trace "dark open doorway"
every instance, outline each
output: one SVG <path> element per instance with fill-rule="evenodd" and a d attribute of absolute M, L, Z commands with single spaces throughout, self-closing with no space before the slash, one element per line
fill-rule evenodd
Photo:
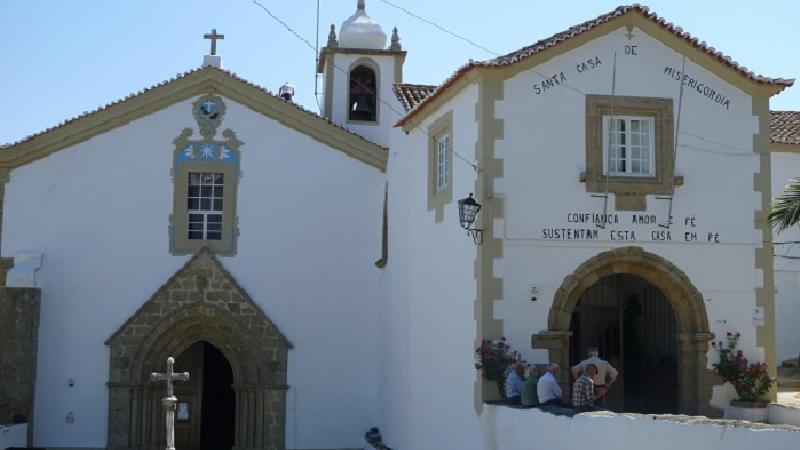
<path fill-rule="evenodd" d="M 570 327 L 572 334 L 570 349 L 570 363 L 575 364 L 586 357 L 586 349 L 593 346 L 599 348 L 601 358 L 609 361 L 619 372 L 619 378 L 608 395 L 604 406 L 616 412 L 663 413 L 677 413 L 679 403 L 677 329 L 675 314 L 669 302 L 661 291 L 643 279 L 632 275 L 616 274 L 602 278 L 582 294 L 573 312 Z"/>
<path fill-rule="evenodd" d="M 176 420 L 176 447 L 191 450 L 227 450 L 233 448 L 235 436 L 235 394 L 233 388 L 233 372 L 230 364 L 221 351 L 207 341 L 198 341 L 176 358 L 176 371 L 188 371 L 191 377 L 189 382 L 176 384 L 175 391 L 178 401 L 178 410 Z"/>

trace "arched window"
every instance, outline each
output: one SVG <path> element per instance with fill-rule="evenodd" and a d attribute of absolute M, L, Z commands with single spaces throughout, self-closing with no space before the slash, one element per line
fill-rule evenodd
<path fill-rule="evenodd" d="M 377 99 L 376 75 L 374 70 L 363 65 L 359 65 L 350 72 L 349 105 L 348 119 L 360 121 L 376 121 L 377 113 L 376 105 Z"/>

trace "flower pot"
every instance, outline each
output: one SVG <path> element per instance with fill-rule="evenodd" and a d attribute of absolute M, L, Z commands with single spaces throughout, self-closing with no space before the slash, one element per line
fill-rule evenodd
<path fill-rule="evenodd" d="M 724 415 L 724 419 L 740 420 L 744 420 L 752 422 L 757 422 L 766 423 L 768 418 L 768 411 L 767 407 L 770 401 L 762 400 L 753 400 L 749 401 L 745 400 L 731 400 L 730 405 L 725 408 Z"/>

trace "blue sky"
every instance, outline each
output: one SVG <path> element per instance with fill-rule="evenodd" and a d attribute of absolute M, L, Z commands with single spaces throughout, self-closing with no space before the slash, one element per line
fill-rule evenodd
<path fill-rule="evenodd" d="M 8 143 L 200 65 L 210 43 L 201 36 L 215 27 L 226 38 L 217 45 L 225 68 L 274 91 L 285 81 L 293 82 L 298 92 L 295 100 L 312 110 L 317 110 L 314 94 L 314 52 L 296 39 L 249 0 L 140 0 L 136 1 L 88 0 L 0 0 L 0 93 L 4 101 L 0 132 L 0 143 Z M 787 0 L 766 2 L 710 1 L 658 1 L 646 2 L 651 9 L 755 72 L 774 77 L 800 78 L 800 2 Z M 508 52 L 615 8 L 618 2 L 596 1 L 545 2 L 529 0 L 390 0 L 395 3 L 499 53 Z M 404 49 L 408 51 L 404 73 L 405 82 L 438 84 L 469 59 L 487 59 L 493 56 L 454 38 L 378 0 L 367 0 L 367 12 L 382 24 L 388 34 L 393 26 L 398 26 Z M 313 43 L 316 38 L 316 0 L 258 0 Z M 324 45 L 331 22 L 339 26 L 355 9 L 356 0 L 320 0 L 320 45 Z M 771 109 L 800 109 L 800 84 L 773 98 Z"/>

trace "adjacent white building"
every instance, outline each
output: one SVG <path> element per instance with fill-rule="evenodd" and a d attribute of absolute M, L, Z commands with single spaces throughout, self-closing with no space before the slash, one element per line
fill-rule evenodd
<path fill-rule="evenodd" d="M 24 287 L 40 300 L 34 404 L 16 411 L 30 423 L 32 445 L 50 448 L 155 448 L 162 444 L 161 387 L 148 382 L 150 372 L 163 370 L 164 358 L 174 355 L 193 380 L 179 387 L 178 448 L 362 448 L 364 431 L 378 425 L 387 444 L 398 449 L 496 448 L 484 401 L 496 399 L 496 387 L 473 368 L 480 341 L 506 338 L 528 363 L 574 365 L 592 345 L 623 374 L 607 400 L 613 411 L 718 415 L 735 393 L 712 372 L 717 353 L 710 343 L 740 332 L 739 347 L 749 359 L 775 363 L 800 352 L 794 328 L 800 291 L 791 245 L 773 258 L 772 233 L 764 221 L 772 197 L 800 168 L 796 155 L 800 125 L 785 125 L 783 138 L 771 135 L 769 100 L 794 81 L 758 76 L 639 5 L 623 7 L 507 55 L 483 62 L 470 61 L 439 86 L 403 84 L 404 52 L 396 30 L 386 34 L 359 0 L 355 14 L 330 33 L 317 70 L 326 77 L 321 115 L 313 114 L 221 68 L 217 57 L 201 68 L 0 150 L 0 174 L 4 174 L 0 252 L 8 263 L 6 291 Z M 459 221 L 459 200 L 471 196 L 482 206 L 469 234 Z"/>

